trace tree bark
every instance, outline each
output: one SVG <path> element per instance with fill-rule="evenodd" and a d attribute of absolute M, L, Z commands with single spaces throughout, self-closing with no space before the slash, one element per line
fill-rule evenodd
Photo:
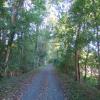
<path fill-rule="evenodd" d="M 81 25 L 80 27 L 80 23 L 78 26 L 76 38 L 75 45 L 75 70 L 76 68 L 75 75 L 75 79 L 76 81 L 80 81 L 80 69 L 79 60 L 80 56 L 79 43 L 80 29 Z"/>
<path fill-rule="evenodd" d="M 15 4 L 13 5 L 12 10 L 14 11 L 12 12 L 12 16 L 11 16 L 11 25 L 12 25 L 11 33 L 10 33 L 9 41 L 8 41 L 7 52 L 6 52 L 6 56 L 5 56 L 5 63 L 4 63 L 4 66 L 5 66 L 5 72 L 6 72 L 6 68 L 8 64 L 8 61 L 9 61 L 9 56 L 10 56 L 11 48 L 13 42 L 14 36 L 15 35 L 15 28 L 16 28 L 16 17 L 17 17 L 18 9 L 21 7 L 24 1 L 24 0 L 20 0 L 21 1 L 15 2 Z M 17 5 L 16 3 L 18 3 Z M 6 74 L 6 73 L 5 74 Z"/>
<path fill-rule="evenodd" d="M 84 65 L 85 71 L 84 80 L 86 80 L 87 76 L 87 65 L 89 53 L 89 46 L 88 44 L 88 49 L 87 54 L 85 60 L 85 67 Z"/>
<path fill-rule="evenodd" d="M 38 41 L 39 29 L 39 25 L 37 23 L 36 28 L 36 33 L 35 46 L 35 53 L 34 51 L 35 55 L 34 63 L 37 68 L 38 64 Z"/>

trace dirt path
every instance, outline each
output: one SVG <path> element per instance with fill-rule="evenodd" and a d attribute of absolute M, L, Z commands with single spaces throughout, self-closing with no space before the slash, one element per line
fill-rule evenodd
<path fill-rule="evenodd" d="M 25 90 L 20 100 L 64 100 L 64 95 L 59 83 L 59 82 L 56 77 L 56 76 L 53 71 L 52 65 L 48 65 L 45 69 L 43 69 L 40 73 L 35 76 L 33 80 L 31 85 L 26 89 L 26 92 Z"/>

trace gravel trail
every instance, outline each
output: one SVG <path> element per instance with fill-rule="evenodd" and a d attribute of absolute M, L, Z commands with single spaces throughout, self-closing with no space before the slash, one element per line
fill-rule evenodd
<path fill-rule="evenodd" d="M 24 92 L 20 100 L 64 100 L 64 94 L 57 78 L 55 74 L 54 75 L 54 71 L 52 65 L 49 65 L 45 68 L 33 78 L 32 83 Z"/>

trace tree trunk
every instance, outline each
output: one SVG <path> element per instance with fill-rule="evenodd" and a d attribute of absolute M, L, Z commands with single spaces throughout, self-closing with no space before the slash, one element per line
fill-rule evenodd
<path fill-rule="evenodd" d="M 80 56 L 79 43 L 80 29 L 80 24 L 79 24 L 76 37 L 75 46 L 75 70 L 76 68 L 75 75 L 75 79 L 76 81 L 80 81 L 80 71 L 79 60 Z"/>
<path fill-rule="evenodd" d="M 15 33 L 16 23 L 16 19 L 18 11 L 18 8 L 21 7 L 24 1 L 25 0 L 21 0 L 19 1 L 14 3 L 13 8 L 12 6 L 13 13 L 12 11 L 11 22 L 12 27 L 9 40 L 8 43 L 7 50 L 5 58 L 5 65 L 4 63 L 5 67 L 5 74 L 6 74 L 6 68 L 7 70 L 6 66 L 7 68 L 8 66 L 7 67 L 9 59 L 11 48 L 13 41 Z M 19 4 L 16 4 L 17 3 Z"/>
<path fill-rule="evenodd" d="M 91 78 L 93 75 L 93 69 L 94 68 L 90 67 L 91 71 Z"/>
<path fill-rule="evenodd" d="M 88 44 L 88 49 L 87 54 L 85 60 L 85 71 L 84 80 L 86 80 L 87 76 L 87 65 L 89 53 L 89 46 Z"/>
<path fill-rule="evenodd" d="M 77 51 L 79 50 L 75 51 L 75 64 L 76 72 L 75 75 L 76 73 L 75 78 L 76 81 L 80 81 L 80 71 L 79 58 L 79 51 Z"/>
<path fill-rule="evenodd" d="M 36 34 L 35 47 L 35 53 L 34 51 L 35 55 L 34 63 L 37 68 L 38 64 L 38 41 L 39 29 L 39 25 L 37 23 L 36 28 Z"/>

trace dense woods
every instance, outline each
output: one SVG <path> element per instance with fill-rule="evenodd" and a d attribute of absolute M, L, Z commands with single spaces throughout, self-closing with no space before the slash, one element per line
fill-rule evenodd
<path fill-rule="evenodd" d="M 41 59 L 43 60 L 46 54 L 46 50 L 44 50 L 47 41 L 43 40 L 47 38 L 48 37 L 44 34 L 48 34 L 48 33 L 45 28 L 44 31 L 41 29 L 41 25 L 43 18 L 42 18 L 45 13 L 45 9 L 44 2 L 43 0 L 39 1 L 33 1 L 29 3 L 26 2 L 28 1 L 20 0 L 9 0 L 5 1 L 3 0 L 1 1 L 0 2 L 0 75 L 1 77 L 7 75 L 5 74 L 10 74 L 10 76 L 13 74 L 17 74 L 17 70 L 19 72 L 24 72 L 28 70 L 38 66 L 37 63 L 39 64 L 39 63 Z M 41 61 L 41 65 L 42 64 L 45 62 Z M 33 6 L 31 9 L 30 6 Z M 32 5 L 33 4 L 35 5 Z"/>
<path fill-rule="evenodd" d="M 0 0 L 0 80 L 5 77 L 9 77 L 18 76 L 40 67 L 48 63 L 54 63 L 54 65 L 60 72 L 64 73 L 72 78 L 79 83 L 88 83 L 88 84 L 97 88 L 100 89 L 100 0 L 46 0 Z M 52 10 L 50 12 L 50 9 L 54 9 Z"/>
<path fill-rule="evenodd" d="M 100 23 L 100 4 L 99 0 L 81 0 L 73 0 L 69 9 L 68 12 L 64 12 L 62 9 L 61 15 L 55 29 L 55 33 L 56 37 L 55 40 L 60 44 L 58 49 L 56 50 L 58 53 L 58 55 L 56 59 L 56 63 L 64 72 L 69 73 L 78 81 L 81 81 L 81 79 L 85 79 L 85 80 L 89 77 L 93 78 L 98 80 L 98 83 L 95 83 L 99 85 L 100 75 L 100 36 L 100 31 L 99 27 Z"/>

